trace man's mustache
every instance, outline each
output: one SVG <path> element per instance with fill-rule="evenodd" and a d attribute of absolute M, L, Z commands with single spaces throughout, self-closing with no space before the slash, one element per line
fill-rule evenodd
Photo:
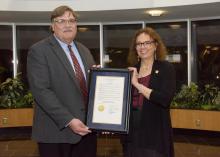
<path fill-rule="evenodd" d="M 68 29 L 67 29 L 62 32 L 72 32 L 74 30 Z"/>

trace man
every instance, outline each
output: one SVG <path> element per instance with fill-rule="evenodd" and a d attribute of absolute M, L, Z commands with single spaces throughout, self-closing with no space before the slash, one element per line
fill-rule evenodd
<path fill-rule="evenodd" d="M 29 84 L 36 103 L 35 107 L 32 134 L 32 138 L 38 142 L 40 157 L 96 157 L 96 135 L 90 131 L 88 127 L 84 124 L 86 113 L 87 82 L 88 78 L 88 71 L 91 66 L 94 65 L 94 61 L 88 49 L 84 46 L 74 40 L 77 32 L 77 26 L 76 15 L 72 9 L 67 6 L 60 6 L 53 11 L 51 17 L 51 27 L 53 34 L 47 38 L 33 45 L 30 49 L 28 56 L 27 67 Z"/>

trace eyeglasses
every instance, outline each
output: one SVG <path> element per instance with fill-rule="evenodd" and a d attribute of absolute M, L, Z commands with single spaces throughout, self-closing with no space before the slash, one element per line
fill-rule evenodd
<path fill-rule="evenodd" d="M 154 40 L 152 41 L 147 41 L 140 43 L 136 43 L 136 48 L 141 48 L 143 46 L 145 48 L 155 42 Z"/>
<path fill-rule="evenodd" d="M 60 25 L 64 25 L 68 23 L 70 25 L 75 25 L 77 21 L 76 19 L 71 19 L 67 20 L 63 19 L 54 19 L 54 23 L 55 22 Z"/>

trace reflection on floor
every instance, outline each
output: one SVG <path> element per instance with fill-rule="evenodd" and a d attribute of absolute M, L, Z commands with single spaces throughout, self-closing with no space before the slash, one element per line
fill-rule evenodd
<path fill-rule="evenodd" d="M 186 130 L 174 129 L 174 144 L 176 157 L 220 157 L 220 132 L 197 131 L 193 130 Z M 39 157 L 36 143 L 30 140 L 30 132 L 31 128 L 14 128 L 6 129 L 0 128 L 0 157 Z M 98 138 L 98 146 L 97 151 L 98 157 L 122 157 L 122 149 L 120 144 L 119 137 L 115 135 L 100 135 Z"/>

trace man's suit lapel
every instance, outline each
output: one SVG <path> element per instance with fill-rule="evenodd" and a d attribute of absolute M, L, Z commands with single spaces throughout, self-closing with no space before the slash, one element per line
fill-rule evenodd
<path fill-rule="evenodd" d="M 78 87 L 80 90 L 80 87 L 78 81 L 75 76 L 74 73 L 74 71 L 66 55 L 61 46 L 59 46 L 58 40 L 57 42 L 55 38 L 52 34 L 49 38 L 50 43 L 52 46 L 52 48 L 56 55 L 63 65 L 69 74 L 70 76 Z"/>

